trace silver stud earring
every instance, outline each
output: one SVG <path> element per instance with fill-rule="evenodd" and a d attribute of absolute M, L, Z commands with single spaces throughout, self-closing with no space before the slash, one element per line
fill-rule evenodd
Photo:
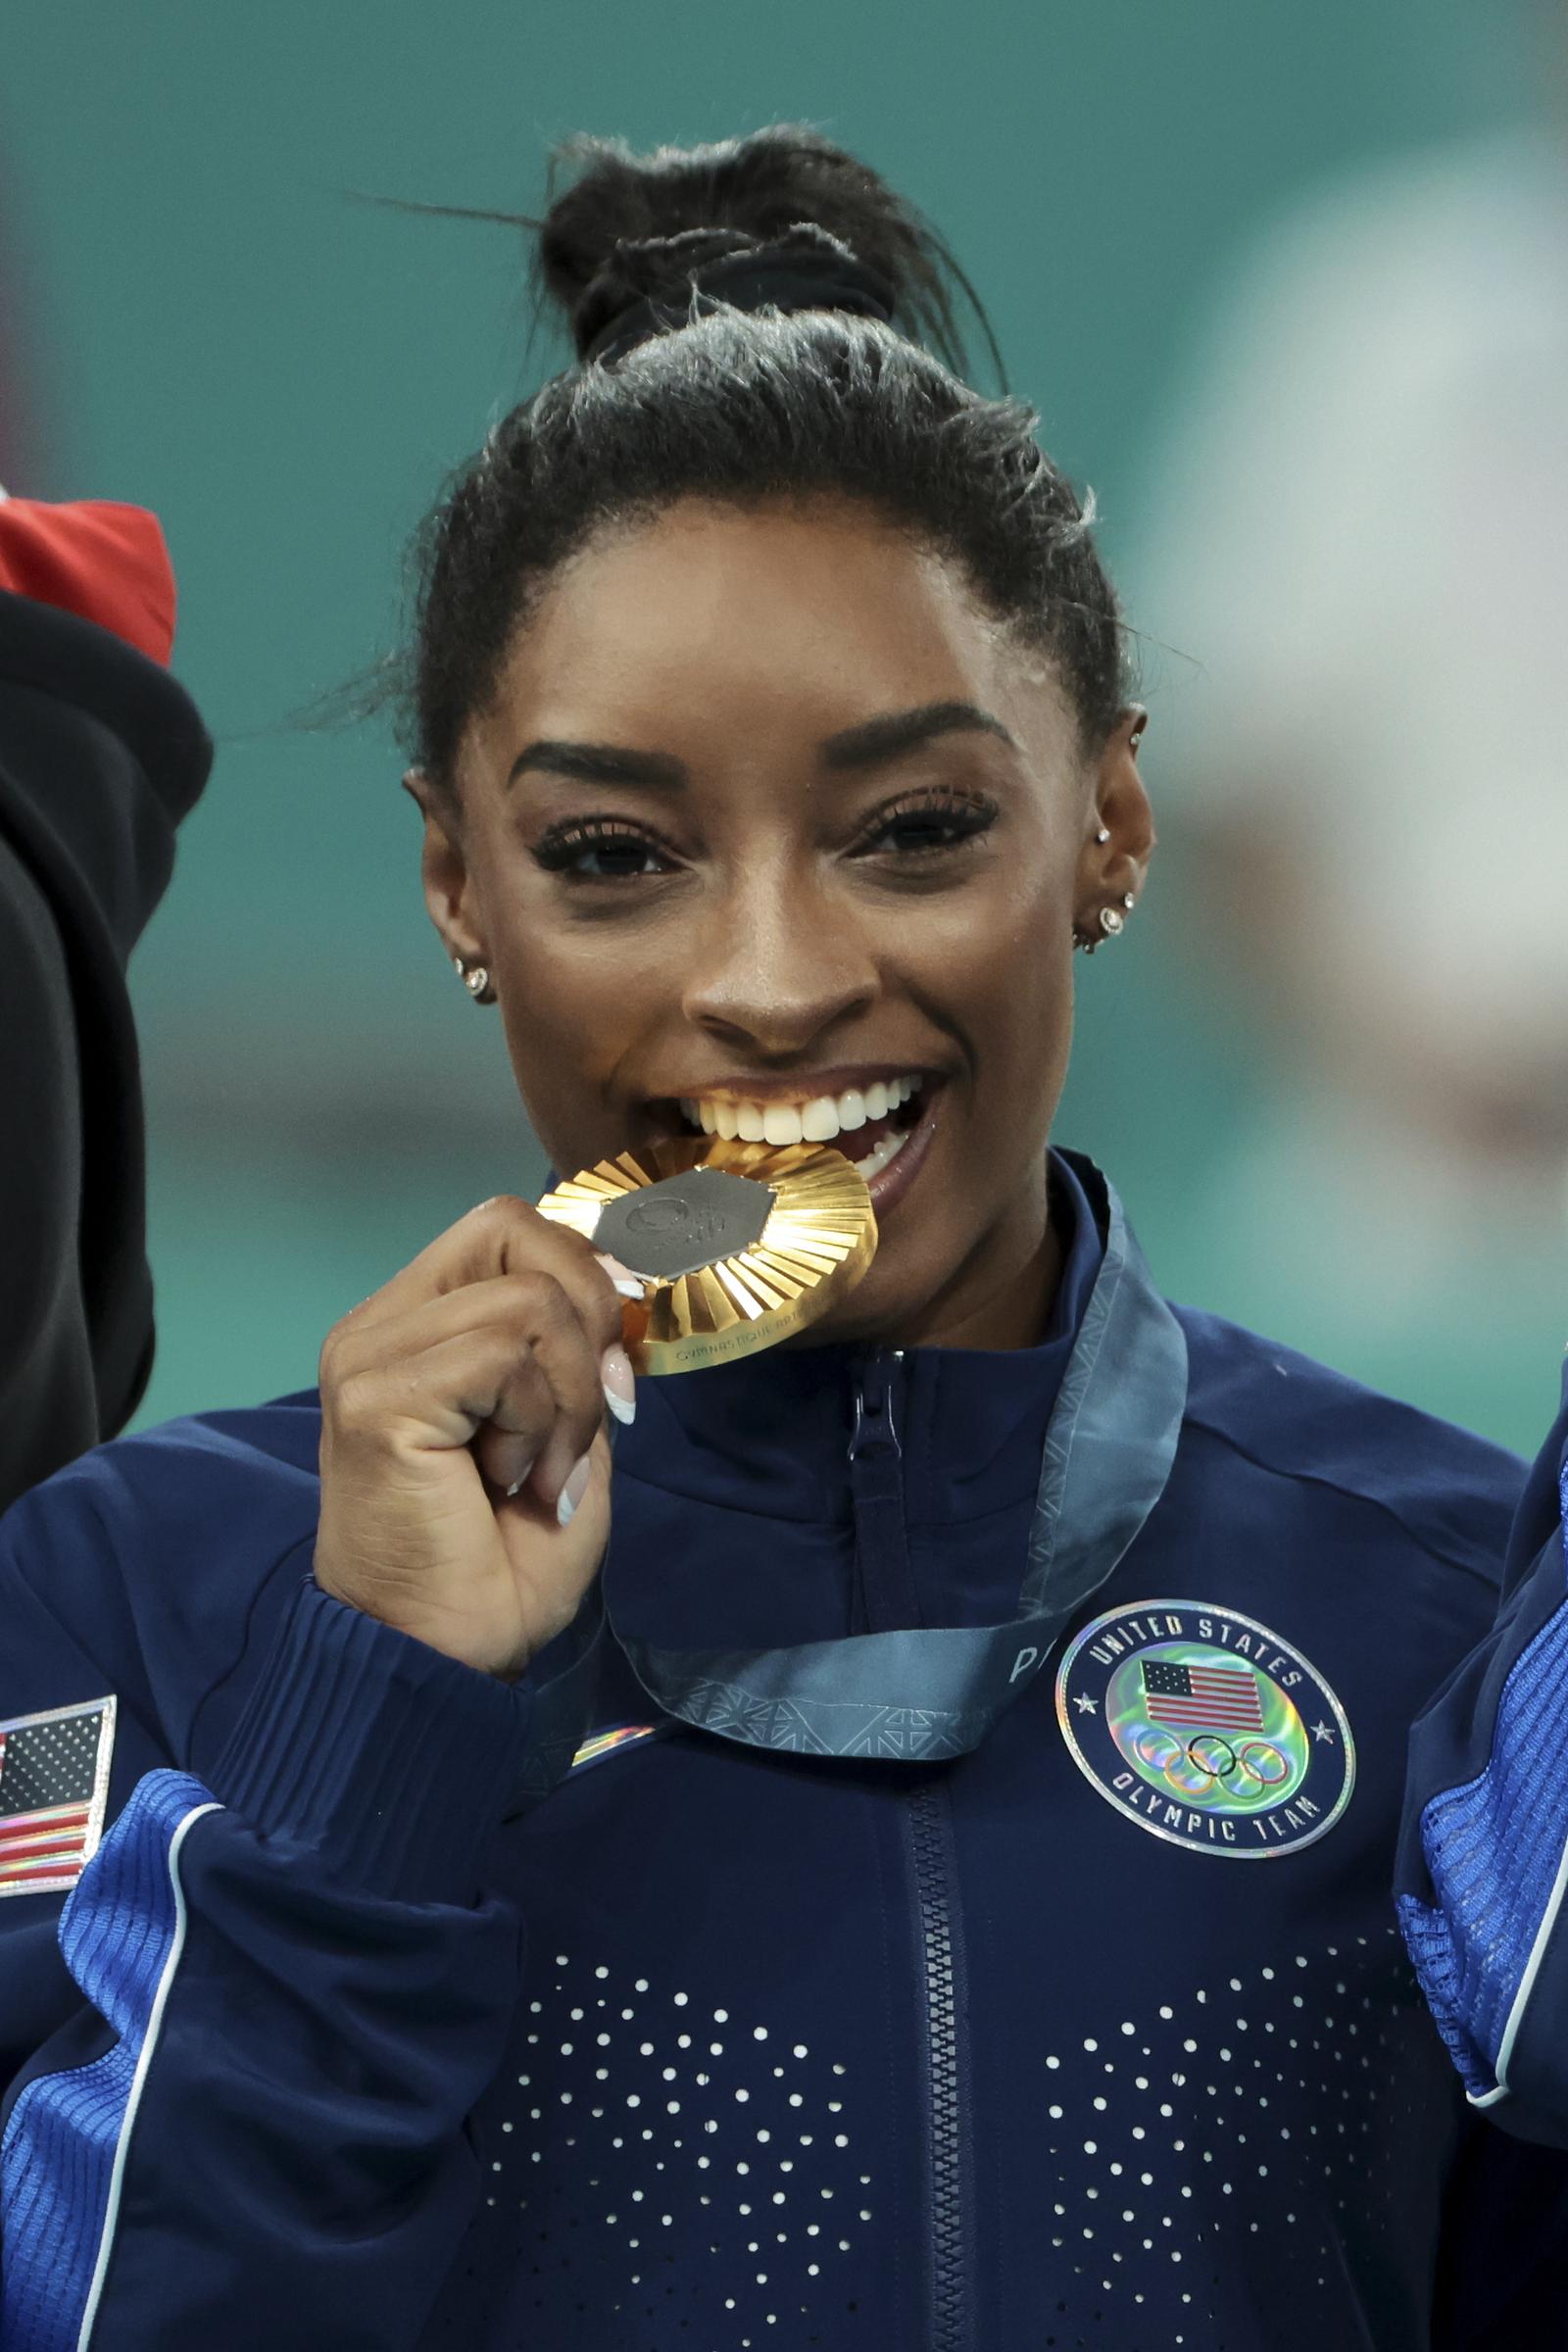
<path fill-rule="evenodd" d="M 481 964 L 466 966 L 460 957 L 453 957 L 454 966 L 474 1003 L 487 1004 L 496 1001 L 487 967 Z"/>
<path fill-rule="evenodd" d="M 1129 911 L 1135 906 L 1136 901 L 1133 893 L 1129 892 L 1124 894 L 1122 904 Z"/>
<path fill-rule="evenodd" d="M 1101 933 L 1101 938 L 1090 938 L 1079 934 L 1075 926 L 1072 946 L 1092 956 L 1103 939 L 1118 936 L 1124 930 L 1124 916 L 1118 908 L 1106 906 L 1101 909 L 1098 917 Z M 1132 894 L 1126 894 L 1122 904 L 1130 909 L 1135 903 Z"/>
<path fill-rule="evenodd" d="M 1109 841 L 1110 834 L 1108 829 L 1102 826 L 1097 832 L 1095 838 L 1098 844 L 1103 844 Z"/>

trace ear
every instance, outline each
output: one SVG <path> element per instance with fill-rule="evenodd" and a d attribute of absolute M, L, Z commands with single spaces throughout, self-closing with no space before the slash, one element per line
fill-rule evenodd
<path fill-rule="evenodd" d="M 1091 790 L 1086 836 L 1080 863 L 1080 883 L 1087 902 L 1093 899 L 1096 910 L 1108 895 L 1141 894 L 1156 839 L 1152 805 L 1137 766 L 1137 743 L 1147 724 L 1147 712 L 1134 705 L 1120 714 L 1091 769 Z M 1110 837 L 1102 844 L 1095 838 L 1102 827 Z"/>
<path fill-rule="evenodd" d="M 401 781 L 421 811 L 424 827 L 421 860 L 422 890 L 427 910 L 450 958 L 469 964 L 487 962 L 486 948 L 474 920 L 473 892 L 456 812 L 417 767 L 409 769 Z"/>

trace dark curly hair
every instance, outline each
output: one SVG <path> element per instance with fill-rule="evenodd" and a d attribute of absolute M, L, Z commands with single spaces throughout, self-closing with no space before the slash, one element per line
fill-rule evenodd
<path fill-rule="evenodd" d="M 824 494 L 853 499 L 955 564 L 983 607 L 1054 664 L 1090 747 L 1104 739 L 1126 700 L 1119 606 L 1091 538 L 1092 514 L 1034 440 L 1038 413 L 1009 395 L 985 313 L 941 237 L 875 172 L 803 123 L 776 123 L 735 140 L 635 156 L 620 142 L 580 134 L 553 152 L 547 203 L 532 266 L 536 299 L 565 312 L 578 361 L 507 416 L 449 482 L 416 539 L 414 642 L 383 676 L 379 700 L 398 699 L 402 746 L 439 793 L 455 798 L 457 757 L 466 724 L 491 702 L 507 649 L 554 573 L 601 526 L 650 519 L 687 495 L 739 506 Z M 892 321 L 823 310 L 752 313 L 721 304 L 608 362 L 582 356 L 617 316 L 646 295 L 668 301 L 684 316 L 695 267 L 763 242 L 815 237 L 882 272 L 896 298 Z M 968 386 L 948 286 L 960 286 L 983 324 L 1004 396 L 987 399 Z"/>

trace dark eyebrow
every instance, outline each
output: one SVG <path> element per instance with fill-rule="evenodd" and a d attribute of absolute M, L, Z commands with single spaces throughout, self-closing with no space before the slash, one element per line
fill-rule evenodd
<path fill-rule="evenodd" d="M 1016 750 L 1015 740 L 999 718 L 963 701 L 943 701 L 902 712 L 873 718 L 827 738 L 820 747 L 824 764 L 833 769 L 860 769 L 887 761 L 926 741 L 946 733 L 981 731 L 993 734 Z"/>
<path fill-rule="evenodd" d="M 956 731 L 991 733 L 1015 750 L 1015 740 L 999 718 L 963 701 L 945 701 L 866 720 L 824 739 L 818 748 L 824 766 L 837 771 L 866 769 L 886 762 L 940 735 Z M 506 780 L 508 788 L 527 768 L 538 768 L 583 782 L 677 790 L 690 780 L 686 763 L 671 755 L 632 751 L 617 747 L 541 739 L 529 744 L 513 763 Z"/>

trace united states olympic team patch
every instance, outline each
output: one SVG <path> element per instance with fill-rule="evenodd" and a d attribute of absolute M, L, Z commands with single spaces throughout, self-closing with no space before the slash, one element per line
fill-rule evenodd
<path fill-rule="evenodd" d="M 1354 1749 L 1348 1718 L 1335 1692 L 1298 1650 L 1272 1630 L 1229 1608 L 1179 1599 L 1160 1599 L 1105 1613 L 1078 1633 L 1063 1654 L 1056 1681 L 1056 1713 L 1068 1749 L 1101 1795 L 1146 1830 L 1176 1844 L 1230 1858 L 1267 1859 L 1299 1849 L 1326 1834 L 1343 1815 L 1354 1783 Z"/>

